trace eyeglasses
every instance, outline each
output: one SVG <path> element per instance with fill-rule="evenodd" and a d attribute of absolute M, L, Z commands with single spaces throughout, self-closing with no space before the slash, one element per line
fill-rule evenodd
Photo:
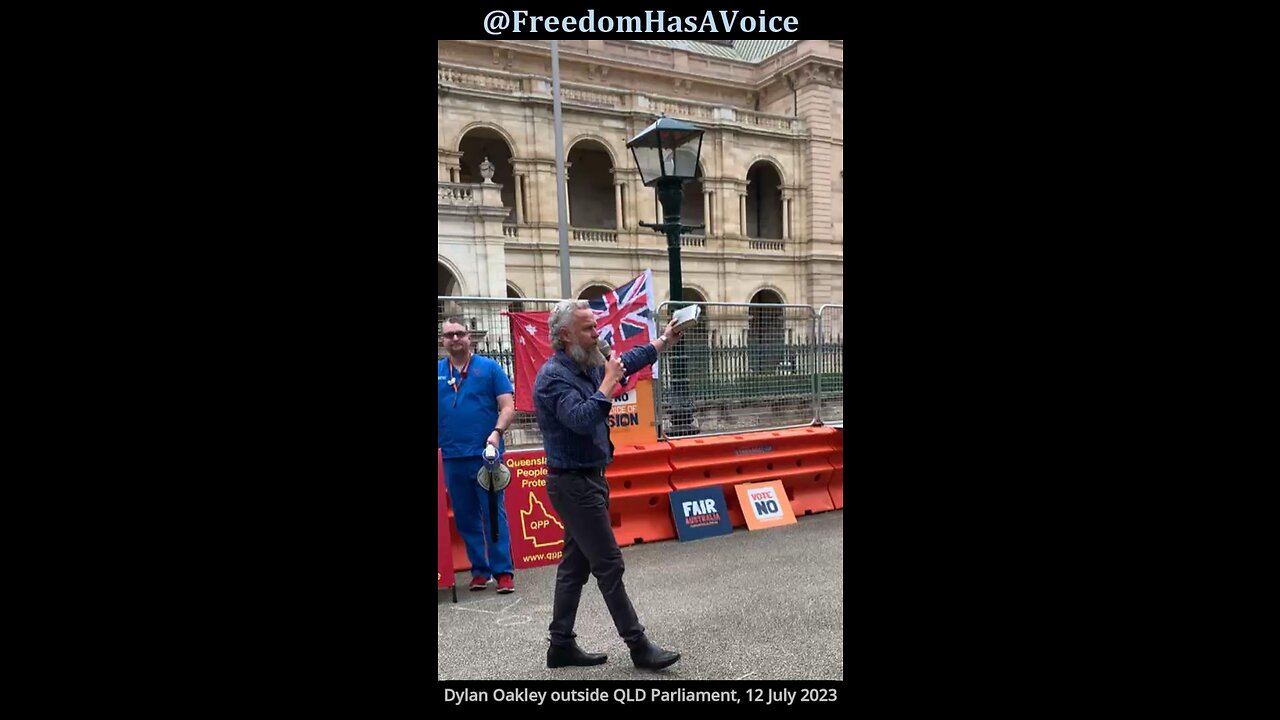
<path fill-rule="evenodd" d="M 453 339 L 465 337 L 469 335 L 469 331 L 464 331 L 460 332 L 446 332 L 441 335 L 447 339 Z"/>

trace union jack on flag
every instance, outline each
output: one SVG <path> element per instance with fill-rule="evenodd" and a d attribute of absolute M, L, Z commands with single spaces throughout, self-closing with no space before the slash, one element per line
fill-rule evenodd
<path fill-rule="evenodd" d="M 652 271 L 647 269 L 643 274 L 596 300 L 589 301 L 589 306 L 596 315 L 598 334 L 619 354 L 648 343 L 657 336 L 655 298 L 653 290 Z M 515 377 L 515 406 L 518 411 L 534 412 L 533 389 L 538 371 L 555 352 L 550 343 L 549 311 L 533 312 L 503 312 L 509 317 L 512 337 L 516 339 L 514 347 Z M 655 362 L 626 375 L 626 382 L 617 388 L 615 396 L 634 390 L 641 379 L 658 379 L 659 363 Z"/>
<path fill-rule="evenodd" d="M 657 329 L 654 319 L 656 310 L 652 288 L 652 270 L 646 270 L 643 274 L 614 290 L 604 294 L 601 298 L 589 301 L 590 307 L 596 315 L 598 334 L 619 351 L 628 350 L 657 336 Z"/>

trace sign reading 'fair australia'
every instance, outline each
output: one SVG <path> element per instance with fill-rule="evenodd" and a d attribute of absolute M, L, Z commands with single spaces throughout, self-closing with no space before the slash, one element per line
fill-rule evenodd
<path fill-rule="evenodd" d="M 732 528 L 722 486 L 709 486 L 687 490 L 669 492 L 670 505 L 679 539 L 683 542 L 732 533 Z"/>

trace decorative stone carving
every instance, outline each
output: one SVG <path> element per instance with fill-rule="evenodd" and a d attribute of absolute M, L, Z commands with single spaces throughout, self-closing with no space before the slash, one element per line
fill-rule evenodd
<path fill-rule="evenodd" d="M 494 165 L 486 156 L 479 167 L 479 168 L 485 184 L 493 184 L 492 179 L 495 169 Z"/>
<path fill-rule="evenodd" d="M 493 64 L 509 70 L 514 63 L 514 52 L 510 49 L 505 50 L 498 48 L 492 48 Z"/>
<path fill-rule="evenodd" d="M 843 69 L 834 67 L 815 64 L 811 64 L 785 75 L 786 79 L 792 90 L 796 90 L 811 84 L 817 84 L 840 88 L 843 88 Z"/>

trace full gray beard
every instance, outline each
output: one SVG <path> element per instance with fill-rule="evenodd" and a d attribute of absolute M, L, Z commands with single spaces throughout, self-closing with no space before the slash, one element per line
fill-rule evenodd
<path fill-rule="evenodd" d="M 582 369 L 587 369 L 604 366 L 607 360 L 601 352 L 596 348 L 587 350 L 577 345 L 573 345 L 566 349 L 569 355 Z"/>

